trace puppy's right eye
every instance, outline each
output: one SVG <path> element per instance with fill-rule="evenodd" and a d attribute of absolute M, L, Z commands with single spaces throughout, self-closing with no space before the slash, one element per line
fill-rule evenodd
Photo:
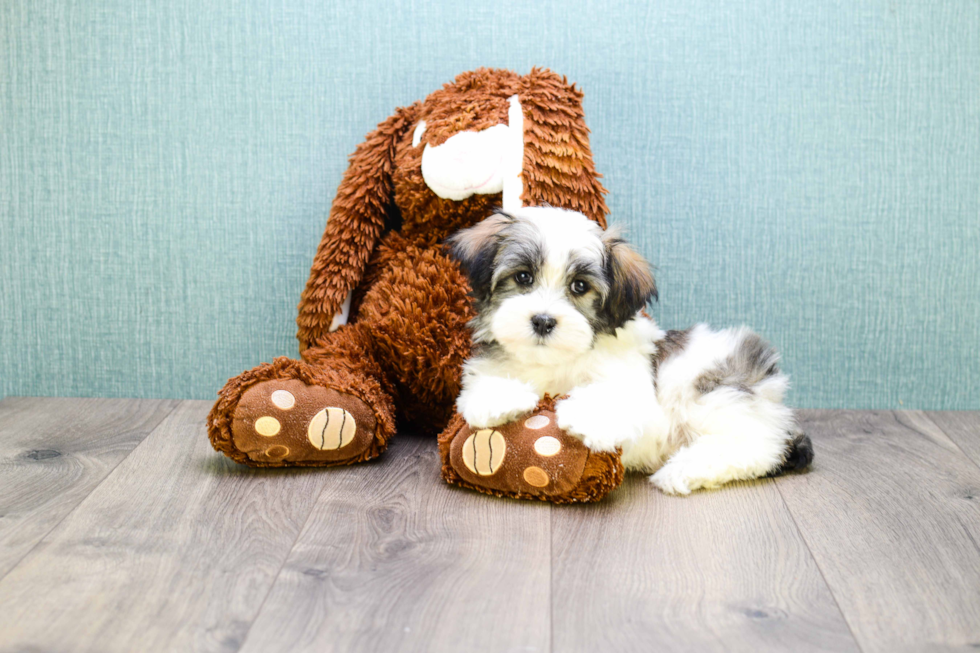
<path fill-rule="evenodd" d="M 533 277 L 528 271 L 522 271 L 515 274 L 514 279 L 517 284 L 521 286 L 530 286 L 533 282 Z"/>

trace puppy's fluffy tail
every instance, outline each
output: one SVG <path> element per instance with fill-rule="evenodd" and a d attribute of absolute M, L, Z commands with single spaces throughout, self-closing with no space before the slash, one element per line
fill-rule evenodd
<path fill-rule="evenodd" d="M 810 465 L 814 455 L 812 443 L 810 437 L 805 434 L 800 429 L 790 434 L 792 437 L 787 443 L 787 448 L 785 453 L 783 463 L 770 473 L 770 477 L 790 472 L 802 470 Z"/>

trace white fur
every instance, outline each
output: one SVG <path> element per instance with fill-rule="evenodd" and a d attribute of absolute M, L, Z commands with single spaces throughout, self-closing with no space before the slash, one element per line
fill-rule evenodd
<path fill-rule="evenodd" d="M 532 207 L 515 212 L 516 216 L 533 216 L 533 222 L 543 237 L 545 264 L 539 275 L 540 286 L 530 293 L 509 298 L 499 308 L 491 320 L 489 333 L 475 333 L 476 341 L 497 341 L 524 365 L 541 366 L 546 373 L 565 364 L 582 365 L 574 355 L 585 353 L 592 346 L 594 334 L 587 320 L 567 298 L 564 285 L 565 264 L 575 251 L 584 252 L 590 257 L 600 261 L 604 249 L 600 240 L 601 228 L 582 214 L 548 207 Z M 540 346 L 531 328 L 530 317 L 539 313 L 546 313 L 555 318 L 558 324 L 546 347 Z"/>
<path fill-rule="evenodd" d="M 765 379 L 749 393 L 722 385 L 704 395 L 697 389 L 697 379 L 736 351 L 747 329 L 713 331 L 703 324 L 692 329 L 683 351 L 664 360 L 655 381 L 651 358 L 665 335 L 653 320 L 640 314 L 610 335 L 593 336 L 588 320 L 582 316 L 557 284 L 566 260 L 574 253 L 601 254 L 600 229 L 582 216 L 582 220 L 571 219 L 567 211 L 545 208 L 518 211 L 519 218 L 532 220 L 545 236 L 546 250 L 543 285 L 529 293 L 506 299 L 494 315 L 488 333 L 474 334 L 476 342 L 498 342 L 503 353 L 469 359 L 463 369 L 463 389 L 456 405 L 466 421 L 476 429 L 502 424 L 533 410 L 541 397 L 567 395 L 556 407 L 558 425 L 596 451 L 622 450 L 622 460 L 627 469 L 652 472 L 651 481 L 664 492 L 685 495 L 698 488 L 711 488 L 733 480 L 758 478 L 781 464 L 794 419 L 791 410 L 781 403 L 788 381 L 780 372 Z M 529 326 L 529 316 L 545 311 L 559 320 L 552 337 L 541 343 Z"/>
<path fill-rule="evenodd" d="M 457 401 L 460 412 L 470 426 L 478 428 L 490 427 L 505 423 L 533 409 L 539 401 L 539 395 L 530 383 L 509 376 L 487 375 L 476 375 L 469 378 Z"/>
<path fill-rule="evenodd" d="M 757 478 L 768 473 L 780 464 L 786 449 L 788 434 L 795 425 L 792 411 L 781 402 L 789 381 L 781 372 L 755 385 L 751 395 L 728 387 L 720 387 L 702 396 L 694 386 L 698 376 L 734 352 L 740 340 L 747 332 L 745 328 L 713 331 L 705 325 L 698 325 L 691 331 L 687 345 L 681 353 L 666 360 L 658 372 L 658 402 L 668 418 L 669 430 L 641 446 L 624 446 L 623 464 L 634 469 L 655 472 L 650 480 L 666 493 L 685 494 L 699 488 L 712 488 L 733 480 Z"/>

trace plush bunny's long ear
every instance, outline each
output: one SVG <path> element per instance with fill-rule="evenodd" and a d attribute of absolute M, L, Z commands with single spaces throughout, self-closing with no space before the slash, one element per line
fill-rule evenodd
<path fill-rule="evenodd" d="M 583 94 L 563 77 L 546 69 L 534 68 L 523 80 L 524 89 L 518 95 L 525 115 L 524 126 L 525 149 L 522 176 L 524 180 L 523 204 L 532 206 L 549 205 L 579 211 L 605 228 L 608 209 L 604 200 L 605 190 L 598 179 L 602 176 L 596 172 L 589 143 L 589 131 L 586 125 L 582 103 Z"/>
<path fill-rule="evenodd" d="M 393 200 L 393 185 L 392 176 L 396 143 L 414 123 L 420 103 L 399 109 L 366 137 L 353 154 L 333 202 L 326 228 L 317 250 L 306 286 L 300 300 L 297 324 L 301 352 L 338 326 L 334 318 L 342 308 L 349 310 L 349 295 L 361 280 L 367 263 L 384 230 L 385 222 Z"/>

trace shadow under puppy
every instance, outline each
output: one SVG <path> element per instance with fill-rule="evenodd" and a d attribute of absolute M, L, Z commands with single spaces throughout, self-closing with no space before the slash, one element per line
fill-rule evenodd
<path fill-rule="evenodd" d="M 755 478 L 807 467 L 813 456 L 810 439 L 802 433 L 791 410 L 781 402 L 789 381 L 778 367 L 778 353 L 747 327 L 715 331 L 702 324 L 683 331 L 664 332 L 642 309 L 658 293 L 648 263 L 612 230 L 603 231 L 599 225 L 576 212 L 548 207 L 531 207 L 497 214 L 449 238 L 450 251 L 468 273 L 479 315 L 471 322 L 474 350 L 464 367 L 457 409 L 471 428 L 487 428 L 507 423 L 533 410 L 544 395 L 563 398 L 556 405 L 557 425 L 593 451 L 622 451 L 622 463 L 628 469 L 652 473 L 650 480 L 665 493 L 682 494 L 735 480 Z"/>

